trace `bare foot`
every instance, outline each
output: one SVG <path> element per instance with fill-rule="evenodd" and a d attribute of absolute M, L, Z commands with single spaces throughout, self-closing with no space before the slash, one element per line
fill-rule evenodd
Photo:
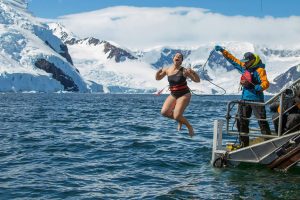
<path fill-rule="evenodd" d="M 178 125 L 177 130 L 180 131 L 181 131 L 182 127 L 182 123 L 179 122 Z"/>
<path fill-rule="evenodd" d="M 194 131 L 192 127 L 188 127 L 189 132 L 189 136 L 192 137 L 195 135 Z"/>

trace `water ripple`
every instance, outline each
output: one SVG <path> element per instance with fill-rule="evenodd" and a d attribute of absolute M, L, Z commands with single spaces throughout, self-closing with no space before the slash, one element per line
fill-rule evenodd
<path fill-rule="evenodd" d="M 72 94 L 2 94 L 0 119 L 1 123 L 0 132 L 0 199 L 7 199 L 297 199 L 299 195 L 300 172 L 299 167 L 286 174 L 270 171 L 258 166 L 242 165 L 238 168 L 224 169 L 213 169 L 210 164 L 212 137 L 212 123 L 215 118 L 222 118 L 226 110 L 227 101 L 233 97 L 193 97 L 192 101 L 185 114 L 194 126 L 196 133 L 195 138 L 190 138 L 185 127 L 180 133 L 176 129 L 177 125 L 174 121 L 164 118 L 160 114 L 160 108 L 166 96 L 156 97 L 152 95 L 122 95 Z"/>

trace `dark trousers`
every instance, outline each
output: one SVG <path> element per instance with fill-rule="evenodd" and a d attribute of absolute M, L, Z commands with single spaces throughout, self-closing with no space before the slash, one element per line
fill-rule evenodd
<path fill-rule="evenodd" d="M 249 120 L 247 119 L 242 119 L 245 118 L 250 118 L 253 111 L 253 113 L 257 119 L 266 119 L 266 111 L 264 106 L 248 105 L 243 104 L 239 104 L 238 112 L 237 127 L 239 132 L 245 133 L 249 133 Z M 262 134 L 267 135 L 271 135 L 271 133 L 269 125 L 267 121 L 258 121 L 260 128 Z M 240 142 L 241 140 L 243 146 L 249 146 L 249 136 L 241 135 L 240 138 Z"/>
<path fill-rule="evenodd" d="M 291 132 L 298 131 L 300 130 L 300 114 L 289 114 L 287 118 L 287 121 L 286 126 L 287 130 L 290 130 Z"/>

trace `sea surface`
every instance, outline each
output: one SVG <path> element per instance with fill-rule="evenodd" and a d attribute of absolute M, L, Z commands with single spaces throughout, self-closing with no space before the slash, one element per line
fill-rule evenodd
<path fill-rule="evenodd" d="M 262 166 L 245 164 L 234 168 L 217 169 L 210 166 L 213 130 L 213 120 L 225 118 L 227 101 L 240 98 L 237 96 L 193 96 L 190 105 L 186 110 L 185 115 L 194 127 L 196 135 L 192 138 L 188 136 L 188 132 L 185 126 L 181 132 L 176 131 L 177 126 L 176 122 L 160 116 L 160 109 L 166 96 L 142 95 L 100 94 L 0 94 L 0 137 L 0 199 L 300 199 L 300 167 L 295 167 L 286 173 L 273 171 Z"/>

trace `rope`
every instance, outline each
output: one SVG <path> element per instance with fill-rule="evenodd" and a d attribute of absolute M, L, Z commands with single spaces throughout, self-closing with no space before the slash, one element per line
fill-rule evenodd
<path fill-rule="evenodd" d="M 168 85 L 166 86 L 156 93 L 155 94 L 156 96 L 160 96 L 163 91 L 168 87 L 170 86 Z"/>
<path fill-rule="evenodd" d="M 204 78 L 204 79 L 213 85 L 220 89 L 224 91 L 224 93 L 220 95 L 225 95 L 226 94 L 226 90 L 220 86 L 207 79 Z M 205 67 L 212 55 L 215 51 L 216 50 L 212 50 L 210 53 L 209 57 L 208 58 L 204 64 L 203 67 L 202 71 L 204 72 L 205 71 Z M 191 90 L 192 93 L 198 96 L 207 96 L 205 95 L 200 95 L 196 94 Z"/>

